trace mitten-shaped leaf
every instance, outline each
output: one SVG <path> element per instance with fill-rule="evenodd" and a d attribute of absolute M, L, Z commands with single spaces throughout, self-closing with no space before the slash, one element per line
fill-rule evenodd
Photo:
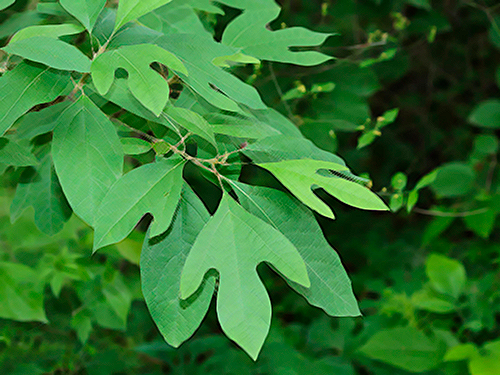
<path fill-rule="evenodd" d="M 82 95 L 79 99 L 63 112 L 54 131 L 52 151 L 55 168 L 64 192 L 74 212 L 90 225 L 94 225 L 97 209 L 108 190 L 123 173 L 123 150 L 114 126 L 101 110 L 86 96 Z"/>
<path fill-rule="evenodd" d="M 113 83 L 115 75 L 115 71 L 120 68 L 124 69 L 129 73 L 128 82 L 129 89 L 132 93 L 143 105 L 154 113 L 158 117 L 161 113 L 167 102 L 169 97 L 169 86 L 166 80 L 158 73 L 153 70 L 150 66 L 153 62 L 158 62 L 174 70 L 187 75 L 187 70 L 179 59 L 169 52 L 155 45 L 149 44 L 142 44 L 122 47 L 116 50 L 111 50 L 100 55 L 93 61 L 91 69 L 93 82 L 96 88 L 101 95 L 105 95 L 109 90 Z"/>
<path fill-rule="evenodd" d="M 183 184 L 182 173 L 184 162 L 178 158 L 167 159 L 161 158 L 155 162 L 142 166 L 122 176 L 111 188 L 104 198 L 98 210 L 97 217 L 95 222 L 94 251 L 102 247 L 119 242 L 129 234 L 140 219 L 147 213 L 151 213 L 154 219 L 149 232 L 152 237 L 156 236 L 168 229 L 179 200 Z"/>
<path fill-rule="evenodd" d="M 114 30 L 117 30 L 128 22 L 132 21 L 162 6 L 170 2 L 172 0 L 120 0 L 118 7 Z"/>
<path fill-rule="evenodd" d="M 388 208 L 382 200 L 374 193 L 369 189 L 354 181 L 352 181 L 343 176 L 343 173 L 326 175 L 317 174 L 319 170 L 330 171 L 350 172 L 346 166 L 331 162 L 327 162 L 309 159 L 301 159 L 299 160 L 287 160 L 275 163 L 261 163 L 260 166 L 268 170 L 291 192 L 305 204 L 322 215 L 333 219 L 335 217 L 332 211 L 321 199 L 316 196 L 312 190 L 314 186 L 320 187 L 341 201 L 352 206 L 363 209 L 376 210 L 388 210 Z"/>
<path fill-rule="evenodd" d="M 84 25 L 87 30 L 91 31 L 93 28 L 101 11 L 102 11 L 106 3 L 106 0 L 60 0 L 60 3 L 65 10 L 72 15 L 77 19 Z"/>
<path fill-rule="evenodd" d="M 179 293 L 181 273 L 187 257 L 198 235 L 210 217 L 209 213 L 202 202 L 186 183 L 182 192 L 180 201 L 170 229 L 159 237 L 153 238 L 147 234 L 141 254 L 141 277 L 143 294 L 154 321 L 165 339 L 172 346 L 177 347 L 190 337 L 199 326 L 208 309 L 214 290 L 215 278 L 208 275 L 203 286 L 187 300 L 180 299 Z"/>
<path fill-rule="evenodd" d="M 0 79 L 0 137 L 12 126 L 15 121 L 35 105 L 52 101 L 61 95 L 71 90 L 71 82 L 69 72 L 58 72 L 49 68 L 30 65 L 26 63 L 21 63 L 12 70 L 5 73 Z"/>
<path fill-rule="evenodd" d="M 3 50 L 8 53 L 20 56 L 26 59 L 41 63 L 53 68 L 60 70 L 75 71 L 84 73 L 90 72 L 91 60 L 73 45 L 64 42 L 58 39 L 46 36 L 35 36 L 25 39 L 19 40 L 13 43 L 9 43 Z"/>
<path fill-rule="evenodd" d="M 186 299 L 196 292 L 208 269 L 216 269 L 220 276 L 217 300 L 217 313 L 222 328 L 226 335 L 238 344 L 255 360 L 269 331 L 271 316 L 271 304 L 267 292 L 256 271 L 256 266 L 262 262 L 268 262 L 279 272 L 290 280 L 306 287 L 311 285 L 304 262 L 294 245 L 280 232 L 268 224 L 247 212 L 225 193 L 217 211 L 200 233 L 189 254 L 182 273 L 180 286 L 181 298 Z"/>
<path fill-rule="evenodd" d="M 246 8 L 243 14 L 230 23 L 224 32 L 221 43 L 234 47 L 240 48 L 243 53 L 259 59 L 308 66 L 320 64 L 332 58 L 316 51 L 291 51 L 290 47 L 314 47 L 322 44 L 331 34 L 319 33 L 300 27 L 294 27 L 273 31 L 268 28 L 268 24 L 280 14 L 280 8 L 274 0 L 263 0 L 248 2 L 244 2 L 237 0 L 221 0 L 222 3 L 238 8 Z"/>

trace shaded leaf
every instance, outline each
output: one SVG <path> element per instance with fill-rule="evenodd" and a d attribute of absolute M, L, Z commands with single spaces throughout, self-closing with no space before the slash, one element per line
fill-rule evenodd
<path fill-rule="evenodd" d="M 426 261 L 426 272 L 431 282 L 432 287 L 438 292 L 457 298 L 459 297 L 464 290 L 466 281 L 466 274 L 463 265 L 459 262 L 439 254 L 430 254 Z"/>
<path fill-rule="evenodd" d="M 28 176 L 23 178 L 17 187 L 15 196 L 11 206 L 11 221 L 13 222 L 17 220 L 26 208 L 33 207 L 35 214 L 34 218 L 36 226 L 43 232 L 49 235 L 53 235 L 59 232 L 63 227 L 64 223 L 68 221 L 72 212 L 64 195 L 54 168 L 51 155 L 48 150 L 41 155 L 40 164 L 35 171 L 29 170 L 24 173 Z"/>
<path fill-rule="evenodd" d="M 306 265 L 311 284 L 308 289 L 298 284 L 287 280 L 291 287 L 306 298 L 310 304 L 321 308 L 328 314 L 332 316 L 359 316 L 360 314 L 350 281 L 338 255 L 331 247 L 325 239 L 321 229 L 310 210 L 303 206 L 299 201 L 280 191 L 264 187 L 251 186 L 235 182 L 231 182 L 242 205 L 249 212 L 273 226 L 286 236 L 297 249 Z"/>
<path fill-rule="evenodd" d="M 37 282 L 38 276 L 36 271 L 22 264 L 4 262 L 0 262 L 0 298 L 2 302 L 0 305 L 0 318 L 9 319 L 20 321 L 33 321 L 48 322 L 44 311 L 43 298 L 43 285 Z"/>
<path fill-rule="evenodd" d="M 490 99 L 479 104 L 472 112 L 469 116 L 468 121 L 477 126 L 488 128 L 496 129 L 500 128 L 500 100 L 496 99 Z"/>
<path fill-rule="evenodd" d="M 199 326 L 208 309 L 213 293 L 215 279 L 211 277 L 206 278 L 202 286 L 188 300 L 181 300 L 179 295 L 181 274 L 186 259 L 198 235 L 210 217 L 206 208 L 189 186 L 185 185 L 181 197 L 172 225 L 166 233 L 156 238 L 146 237 L 141 255 L 141 272 L 142 288 L 147 305 L 158 328 L 165 339 L 171 346 L 177 347 L 190 337 Z"/>
<path fill-rule="evenodd" d="M 32 154 L 31 149 L 32 147 L 28 141 L 24 140 L 15 140 L 11 138 L 4 137 L 0 137 L 0 163 L 19 167 L 24 166 L 32 166 L 37 164 L 38 162 L 34 155 Z"/>

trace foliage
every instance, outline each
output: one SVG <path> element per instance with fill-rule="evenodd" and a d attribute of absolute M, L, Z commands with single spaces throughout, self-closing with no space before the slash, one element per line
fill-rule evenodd
<path fill-rule="evenodd" d="M 237 0 L 106 1 L 97 0 L 25 1 L 0 1 L 0 36 L 3 40 L 0 113 L 0 229 L 0 372 L 11 374 L 218 373 L 237 374 L 498 374 L 500 369 L 497 223 L 500 201 L 497 160 L 499 117 L 498 93 L 500 30 L 495 2 L 437 2 L 410 0 L 311 1 Z M 341 248 L 342 262 L 329 243 Z M 357 211 L 353 207 L 390 213 Z"/>

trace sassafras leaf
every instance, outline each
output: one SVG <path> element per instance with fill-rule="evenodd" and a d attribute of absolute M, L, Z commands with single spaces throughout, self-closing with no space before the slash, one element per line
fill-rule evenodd
<path fill-rule="evenodd" d="M 123 150 L 113 124 L 87 96 L 82 95 L 79 99 L 64 111 L 59 118 L 58 123 L 54 131 L 52 151 L 55 168 L 64 192 L 74 212 L 90 225 L 94 224 L 98 207 L 101 201 L 111 186 L 123 173 Z"/>
<path fill-rule="evenodd" d="M 213 268 L 219 272 L 219 285 L 217 297 L 217 311 L 220 324 L 225 334 L 239 345 L 255 360 L 259 353 L 269 330 L 271 315 L 271 304 L 267 292 L 256 271 L 257 264 L 268 262 L 279 272 L 292 281 L 306 287 L 310 286 L 308 274 L 303 260 L 294 245 L 280 232 L 260 219 L 247 212 L 225 193 L 216 212 L 205 226 L 198 236 L 188 256 L 182 273 L 180 285 L 181 298 L 186 299 L 196 292 L 202 282 L 207 271 Z"/>
<path fill-rule="evenodd" d="M 129 73 L 128 83 L 129 89 L 136 98 L 141 103 L 158 117 L 161 113 L 167 102 L 169 97 L 169 86 L 167 81 L 158 73 L 153 70 L 150 66 L 153 62 L 158 62 L 176 71 L 188 74 L 182 62 L 175 56 L 169 52 L 155 45 L 149 44 L 139 44 L 141 45 L 126 46 L 106 52 L 98 56 L 92 63 L 92 77 L 95 87 L 101 95 L 105 95 L 110 89 L 113 83 L 115 75 L 115 71 L 120 68 L 124 69 Z"/>
<path fill-rule="evenodd" d="M 105 246 L 121 241 L 129 234 L 140 219 L 147 213 L 153 214 L 154 219 L 149 232 L 151 236 L 156 236 L 168 229 L 179 200 L 183 183 L 182 174 L 184 162 L 177 158 L 167 159 L 161 158 L 155 162 L 139 167 L 121 177 L 111 188 L 104 198 L 98 210 L 97 217 L 95 222 L 94 251 Z"/>
<path fill-rule="evenodd" d="M 334 215 L 330 208 L 319 198 L 313 192 L 313 186 L 321 187 L 336 198 L 345 203 L 357 208 L 373 210 L 388 210 L 388 208 L 382 200 L 374 193 L 371 190 L 355 181 L 351 181 L 341 176 L 349 171 L 346 166 L 335 163 L 309 159 L 302 159 L 298 160 L 287 160 L 275 163 L 262 163 L 258 165 L 268 170 L 291 192 L 305 204 L 322 215 L 333 219 Z M 319 170 L 341 172 L 339 176 L 332 174 L 328 176 L 318 174 Z"/>

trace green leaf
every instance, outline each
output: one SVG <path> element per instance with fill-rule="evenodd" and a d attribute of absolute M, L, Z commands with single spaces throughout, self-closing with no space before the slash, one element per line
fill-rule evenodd
<path fill-rule="evenodd" d="M 456 306 L 453 302 L 446 299 L 447 298 L 427 288 L 418 291 L 413 294 L 411 300 L 414 305 L 417 309 L 428 311 L 436 313 L 442 313 L 446 314 L 456 310 Z"/>
<path fill-rule="evenodd" d="M 11 205 L 11 221 L 14 222 L 18 219 L 25 209 L 31 206 L 35 212 L 35 224 L 41 231 L 49 235 L 53 235 L 62 230 L 64 223 L 68 221 L 72 212 L 64 195 L 55 171 L 50 153 L 47 150 L 40 155 L 40 165 L 34 170 L 28 170 L 24 172 L 23 177 L 16 190 L 16 194 Z"/>
<path fill-rule="evenodd" d="M 60 0 L 60 3 L 65 10 L 77 19 L 84 25 L 87 30 L 92 31 L 95 24 L 99 15 L 103 9 L 106 3 L 106 0 Z"/>
<path fill-rule="evenodd" d="M 211 143 L 215 147 L 216 145 L 215 136 L 213 131 L 209 123 L 201 116 L 195 112 L 186 109 L 168 105 L 164 111 L 166 117 L 173 121 L 192 133 L 201 137 Z"/>
<path fill-rule="evenodd" d="M 244 83 L 234 75 L 211 63 L 217 57 L 230 55 L 234 53 L 234 49 L 223 45 L 208 38 L 201 38 L 197 35 L 185 34 L 173 34 L 158 38 L 154 43 L 170 51 L 175 51 L 176 56 L 182 60 L 189 73 L 189 77 L 181 72 L 180 76 L 185 83 L 211 104 L 219 108 L 233 112 L 242 112 L 236 103 L 241 103 L 253 109 L 267 109 L 255 88 Z"/>
<path fill-rule="evenodd" d="M 232 181 L 231 183 L 243 207 L 251 213 L 274 227 L 286 236 L 299 252 L 306 265 L 311 285 L 308 289 L 298 284 L 287 280 L 291 287 L 307 299 L 310 304 L 321 308 L 328 314 L 332 316 L 359 316 L 360 312 L 352 288 L 350 281 L 338 255 L 331 247 L 325 239 L 322 231 L 311 211 L 297 200 L 285 193 L 271 188 L 252 186 Z"/>
<path fill-rule="evenodd" d="M 71 323 L 71 327 L 76 331 L 78 338 L 82 344 L 86 343 L 90 334 L 92 330 L 92 324 L 91 319 L 85 310 L 81 310 L 72 316 Z"/>
<path fill-rule="evenodd" d="M 269 330 L 271 315 L 271 304 L 265 288 L 260 280 L 256 271 L 257 265 L 265 261 L 270 263 L 279 272 L 290 280 L 306 287 L 311 286 L 304 262 L 294 246 L 285 236 L 268 224 L 247 212 L 225 193 L 216 212 L 205 226 L 197 238 L 188 256 L 182 273 L 180 285 L 181 298 L 185 299 L 191 296 L 199 287 L 207 271 L 214 267 L 219 273 L 219 286 L 217 296 L 217 311 L 220 324 L 225 334 L 239 345 L 256 361 L 257 357 Z"/>
<path fill-rule="evenodd" d="M 444 358 L 444 361 L 460 361 L 469 359 L 473 359 L 479 356 L 479 351 L 475 344 L 469 343 L 457 345 L 448 349 Z"/>
<path fill-rule="evenodd" d="M 496 99 L 490 99 L 479 104 L 472 112 L 469 116 L 468 121 L 474 125 L 486 128 L 496 129 L 500 128 L 500 100 Z"/>
<path fill-rule="evenodd" d="M 180 198 L 182 186 L 182 179 L 183 161 L 177 158 L 169 159 L 160 158 L 156 162 L 139 167 L 121 177 L 111 188 L 102 201 L 95 220 L 94 251 L 105 246 L 116 243 L 127 237 L 145 213 L 151 213 L 154 218 L 149 234 L 153 237 L 162 233 L 168 228 Z"/>
<path fill-rule="evenodd" d="M 43 295 L 43 283 L 39 282 L 38 272 L 22 264 L 4 262 L 0 262 L 0 299 L 2 302 L 0 305 L 0 318 L 9 319 L 20 321 L 38 321 L 46 323 L 48 322 L 44 312 Z"/>
<path fill-rule="evenodd" d="M 72 24 L 59 24 L 57 25 L 42 25 L 30 26 L 22 29 L 12 36 L 8 44 L 10 44 L 26 39 L 39 36 L 50 37 L 54 39 L 62 36 L 76 34 L 81 33 L 84 29 L 80 25 Z"/>
<path fill-rule="evenodd" d="M 32 154 L 31 150 L 32 146 L 30 145 L 29 141 L 25 140 L 15 140 L 11 138 L 4 137 L 0 137 L 0 163 L 3 163 L 7 165 L 15 166 L 19 167 L 24 166 L 32 166 L 37 164 L 38 162 L 34 155 Z"/>
<path fill-rule="evenodd" d="M 239 8 L 248 8 L 227 26 L 222 37 L 222 43 L 237 48 L 246 55 L 253 56 L 260 60 L 266 60 L 308 66 L 320 64 L 332 58 L 316 51 L 291 51 L 290 47 L 311 47 L 321 45 L 331 34 L 319 33 L 300 27 L 295 27 L 272 31 L 268 27 L 269 23 L 278 17 L 281 8 L 272 0 L 264 1 L 244 2 L 232 1 L 222 1 L 222 3 Z"/>
<path fill-rule="evenodd" d="M 136 19 L 170 2 L 172 0 L 120 0 L 118 7 L 115 24 L 114 31 L 118 30 L 121 27 L 127 23 Z"/>
<path fill-rule="evenodd" d="M 441 363 L 445 349 L 445 345 L 436 339 L 432 339 L 414 328 L 410 326 L 381 330 L 371 337 L 367 343 L 359 349 L 363 354 L 372 359 L 381 361 L 410 372 L 423 372 L 431 370 Z"/>
<path fill-rule="evenodd" d="M 22 39 L 13 43 L 9 43 L 3 50 L 8 53 L 20 56 L 26 59 L 44 64 L 56 69 L 61 70 L 75 71 L 85 73 L 90 72 L 91 60 L 74 46 L 57 39 L 45 36 L 35 36 L 27 39 Z"/>
<path fill-rule="evenodd" d="M 106 52 L 98 56 L 92 63 L 92 78 L 95 86 L 101 95 L 105 95 L 110 89 L 113 83 L 115 75 L 115 71 L 120 68 L 124 69 L 129 73 L 128 81 L 128 85 L 131 92 L 136 98 L 141 103 L 158 117 L 167 103 L 169 96 L 169 86 L 167 81 L 158 73 L 153 70 L 150 66 L 153 62 L 158 62 L 163 64 L 177 72 L 188 74 L 182 62 L 175 56 L 169 52 L 157 46 L 150 44 L 139 44 L 141 45 L 126 46 Z"/>
<path fill-rule="evenodd" d="M 82 95 L 78 100 L 65 110 L 59 119 L 58 124 L 54 131 L 52 151 L 55 168 L 64 192 L 74 212 L 90 225 L 94 224 L 100 202 L 111 186 L 123 174 L 123 150 L 113 124 L 87 96 Z"/>
<path fill-rule="evenodd" d="M 0 0 L 0 10 L 2 10 L 8 7 L 13 4 L 14 4 L 15 0 Z"/>
<path fill-rule="evenodd" d="M 441 197 L 452 197 L 463 196 L 470 192 L 473 187 L 475 176 L 474 170 L 468 164 L 457 162 L 453 162 L 442 166 L 437 169 L 437 173 L 434 180 L 430 185 L 436 194 Z"/>
<path fill-rule="evenodd" d="M 205 116 L 205 117 L 210 124 L 213 130 L 217 134 L 225 134 L 234 137 L 238 137 L 250 139 L 259 139 L 281 134 L 278 131 L 265 123 L 261 122 L 254 118 L 249 118 L 225 115 L 223 114 L 212 113 Z"/>
<path fill-rule="evenodd" d="M 171 226 L 167 232 L 156 238 L 146 237 L 141 255 L 141 272 L 142 290 L 152 317 L 165 340 L 172 346 L 177 347 L 189 338 L 199 326 L 208 309 L 213 293 L 215 281 L 213 277 L 207 277 L 201 287 L 188 300 L 181 300 L 179 296 L 181 273 L 186 259 L 198 235 L 208 221 L 210 216 L 203 203 L 186 183 L 182 192 L 181 199 Z"/>
<path fill-rule="evenodd" d="M 15 124 L 16 136 L 21 139 L 31 139 L 39 135 L 53 131 L 57 125 L 60 117 L 63 112 L 71 103 L 70 101 L 66 101 L 50 106 L 39 111 L 30 112 L 22 116 Z"/>
<path fill-rule="evenodd" d="M 477 214 L 464 216 L 463 219 L 468 229 L 472 230 L 475 234 L 485 239 L 489 237 L 495 227 L 495 223 L 498 212 L 490 207 L 487 207 L 487 212 Z"/>
<path fill-rule="evenodd" d="M 339 164 L 309 159 L 302 159 L 300 160 L 288 160 L 275 163 L 262 163 L 258 165 L 268 170 L 291 192 L 305 204 L 322 215 L 333 219 L 335 216 L 329 207 L 314 194 L 312 187 L 315 185 L 322 188 L 341 201 L 354 207 L 373 210 L 388 210 L 387 206 L 377 195 L 367 188 L 354 181 L 348 179 L 341 174 L 328 176 L 318 174 L 318 170 L 323 170 L 339 172 L 349 172 L 347 167 Z"/>
<path fill-rule="evenodd" d="M 464 267 L 460 262 L 438 254 L 432 254 L 427 258 L 426 265 L 426 273 L 430 280 L 432 286 L 437 292 L 445 294 L 455 298 L 458 298 L 464 291 L 466 280 L 466 275 Z"/>
<path fill-rule="evenodd" d="M 403 173 L 399 172 L 392 176 L 391 183 L 392 188 L 398 191 L 399 191 L 403 190 L 406 186 L 407 182 L 407 176 Z"/>
<path fill-rule="evenodd" d="M 121 141 L 124 153 L 129 155 L 133 155 L 145 153 L 152 149 L 151 143 L 139 138 L 134 138 L 129 137 L 125 138 L 121 138 L 120 141 Z"/>
<path fill-rule="evenodd" d="M 317 147 L 310 141 L 304 138 L 300 135 L 298 137 L 294 136 L 280 136 L 282 135 L 263 138 L 245 148 L 243 152 L 255 162 L 260 163 L 273 162 L 287 160 L 292 160 L 305 158 L 336 163 L 336 164 L 345 165 L 344 161 L 338 156 L 323 150 Z"/>
<path fill-rule="evenodd" d="M 38 104 L 50 102 L 70 90 L 71 81 L 68 73 L 58 72 L 48 68 L 30 65 L 26 63 L 21 63 L 14 69 L 5 73 L 0 79 L 0 136 L 4 134 L 12 125 L 15 121 L 30 109 Z"/>

